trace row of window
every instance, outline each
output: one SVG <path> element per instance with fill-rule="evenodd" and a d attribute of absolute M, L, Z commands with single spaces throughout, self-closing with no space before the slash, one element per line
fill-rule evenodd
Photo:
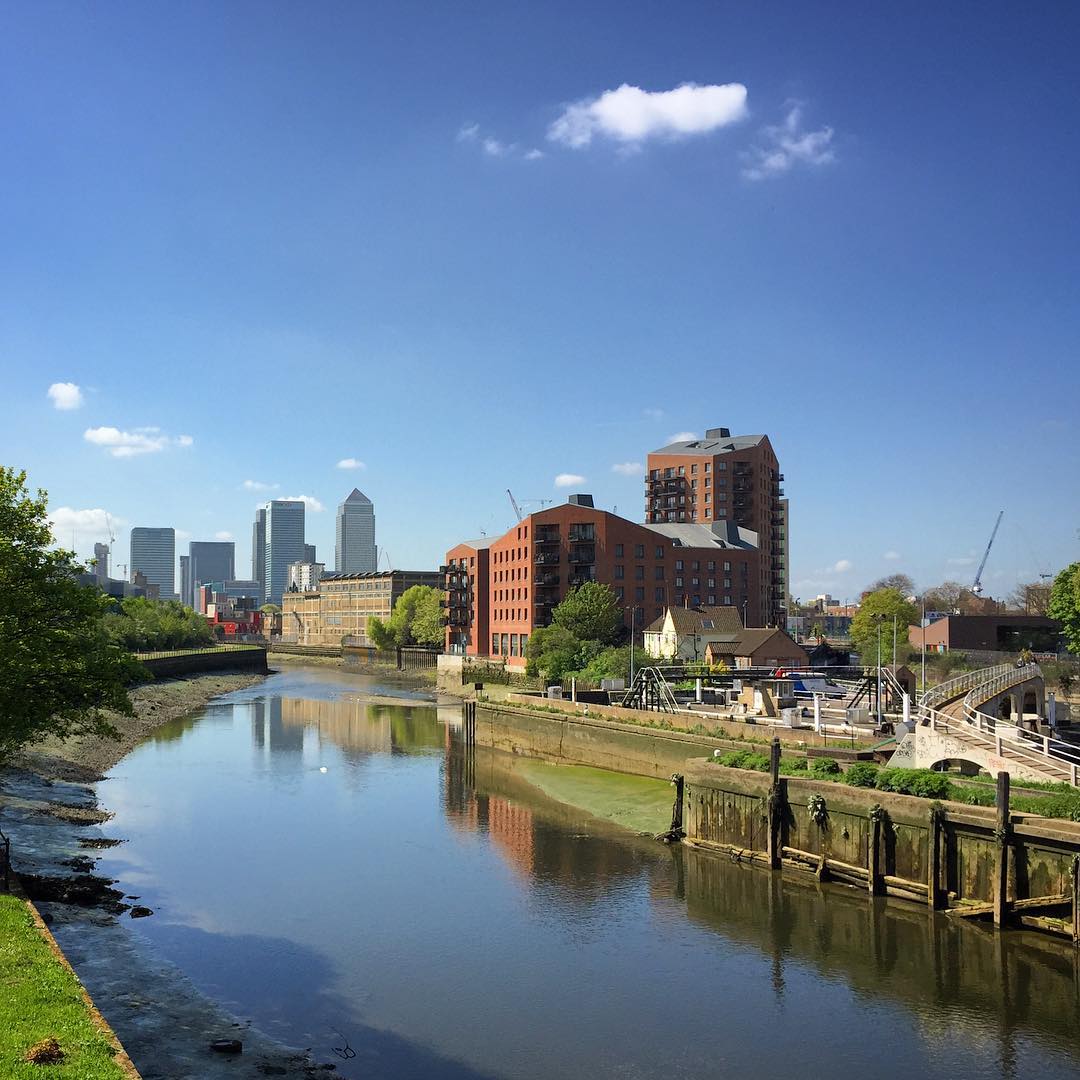
<path fill-rule="evenodd" d="M 686 594 L 678 593 L 675 598 L 675 606 L 680 607 L 687 603 L 691 603 L 696 606 L 701 605 L 703 595 L 706 597 L 705 602 L 707 606 L 734 606 L 735 602 L 731 594 L 725 594 L 721 599 L 717 594 Z M 642 587 L 635 587 L 634 592 L 634 600 L 638 602 L 644 601 L 646 589 Z M 664 602 L 664 590 L 661 586 L 654 589 L 654 600 L 659 603 Z M 621 587 L 615 587 L 616 598 L 622 602 L 625 598 L 625 590 Z M 748 597 L 744 592 L 739 599 L 739 605 L 744 607 L 748 602 Z M 682 587 L 680 582 L 677 587 Z"/>
<path fill-rule="evenodd" d="M 662 470 L 656 469 L 650 471 L 650 480 L 671 479 L 677 476 L 686 476 L 686 466 L 668 467 Z M 717 465 L 717 471 L 727 471 L 727 462 L 720 461 Z M 696 475 L 698 471 L 698 466 L 695 462 L 690 465 L 690 475 Z M 707 461 L 704 464 L 704 473 L 708 474 L 711 470 L 711 462 Z"/>
<path fill-rule="evenodd" d="M 527 634 L 504 634 L 492 633 L 491 638 L 491 654 L 495 656 L 524 656 L 529 638 Z"/>
<path fill-rule="evenodd" d="M 494 600 L 498 602 L 528 600 L 528 587 L 521 589 L 505 589 L 495 590 Z"/>

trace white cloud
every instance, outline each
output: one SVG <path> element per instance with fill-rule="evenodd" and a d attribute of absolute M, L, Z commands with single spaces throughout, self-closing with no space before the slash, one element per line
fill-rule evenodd
<path fill-rule="evenodd" d="M 248 479 L 243 481 L 242 486 L 245 490 L 259 492 L 266 492 L 278 489 L 280 485 L 276 483 L 267 483 L 255 480 Z"/>
<path fill-rule="evenodd" d="M 103 542 L 108 542 L 110 522 L 114 533 L 121 527 L 127 524 L 125 519 L 110 514 L 103 509 L 78 509 L 62 506 L 53 509 L 49 515 L 53 533 L 58 542 L 62 544 L 70 542 L 73 529 L 76 534 L 89 534 Z"/>
<path fill-rule="evenodd" d="M 951 557 L 947 559 L 947 565 L 961 567 L 973 565 L 975 562 L 975 556 L 964 556 L 962 557 Z"/>
<path fill-rule="evenodd" d="M 901 559 L 901 554 L 894 550 L 884 552 L 883 559 L 890 561 L 895 561 Z"/>
<path fill-rule="evenodd" d="M 831 571 L 834 573 L 846 573 L 852 570 L 853 564 L 849 559 L 840 559 L 832 566 Z"/>
<path fill-rule="evenodd" d="M 715 85 L 682 84 L 671 90 L 651 92 L 625 83 L 617 88 L 567 106 L 564 111 L 549 127 L 547 139 L 575 149 L 587 147 L 595 136 L 604 136 L 627 146 L 635 146 L 651 138 L 675 138 L 707 133 L 741 120 L 746 114 L 746 87 L 738 83 Z"/>
<path fill-rule="evenodd" d="M 507 143 L 490 134 L 483 132 L 479 124 L 474 123 L 461 126 L 456 135 L 457 143 L 477 144 L 486 156 L 494 158 L 516 158 L 527 161 L 535 161 L 544 157 L 544 153 L 536 148 L 522 150 L 516 142 Z"/>
<path fill-rule="evenodd" d="M 47 391 L 47 395 L 57 410 L 66 411 L 78 409 L 83 405 L 84 401 L 81 389 L 77 384 L 69 382 L 58 382 L 50 385 Z"/>
<path fill-rule="evenodd" d="M 759 134 L 758 143 L 743 154 L 743 176 L 750 180 L 760 180 L 782 175 L 798 164 L 818 166 L 833 162 L 836 156 L 832 148 L 833 128 L 825 126 L 815 131 L 802 131 L 802 104 L 794 102 L 789 104 L 787 113 L 782 124 L 764 127 Z"/>
<path fill-rule="evenodd" d="M 674 433 L 668 437 L 668 443 L 697 441 L 699 437 L 695 432 L 689 431 L 683 431 Z"/>
<path fill-rule="evenodd" d="M 645 470 L 643 464 L 636 462 L 615 463 L 612 467 L 612 471 L 623 476 L 630 477 L 634 477 L 643 475 Z"/>
<path fill-rule="evenodd" d="M 226 530 L 222 530 L 215 533 L 215 539 L 219 541 L 231 541 L 235 538 L 232 533 Z"/>
<path fill-rule="evenodd" d="M 584 484 L 587 481 L 585 477 L 577 474 L 567 473 L 559 473 L 554 480 L 555 487 L 572 487 Z"/>
<path fill-rule="evenodd" d="M 662 419 L 665 415 L 664 410 L 659 408 L 646 408 L 642 410 L 644 416 L 650 419 L 657 420 Z"/>
<path fill-rule="evenodd" d="M 171 445 L 184 448 L 192 446 L 194 441 L 190 435 L 181 435 L 173 439 L 162 433 L 160 428 L 153 426 L 136 427 L 131 432 L 108 426 L 87 429 L 84 433 L 84 440 L 92 444 L 106 448 L 111 457 L 123 458 L 160 452 Z"/>
<path fill-rule="evenodd" d="M 366 469 L 366 464 L 362 461 L 356 458 L 348 457 L 338 461 L 336 468 L 344 470 L 359 470 Z"/>
<path fill-rule="evenodd" d="M 285 501 L 299 501 L 305 503 L 307 509 L 313 512 L 322 512 L 325 508 L 324 504 L 314 496 L 302 495 L 289 496 L 285 497 Z"/>
<path fill-rule="evenodd" d="M 190 531 L 180 528 L 176 528 L 174 531 L 176 541 L 187 541 L 192 539 L 193 535 Z"/>

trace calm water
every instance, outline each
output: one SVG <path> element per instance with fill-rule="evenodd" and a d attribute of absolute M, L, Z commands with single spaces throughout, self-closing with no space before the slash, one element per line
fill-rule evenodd
<path fill-rule="evenodd" d="M 480 751 L 470 760 L 454 749 L 449 725 L 461 712 L 407 700 L 404 688 L 338 672 L 304 669 L 279 674 L 165 730 L 131 754 L 100 787 L 100 798 L 117 813 L 109 832 L 129 839 L 100 865 L 157 913 L 131 927 L 210 995 L 269 1032 L 335 1063 L 343 1077 L 835 1077 L 1075 1077 L 1080 1074 L 1080 973 L 1072 953 L 1025 934 L 1006 938 L 842 889 L 806 884 L 625 835 L 548 801 L 516 774 L 515 759 Z M 372 703 L 371 694 L 402 696 L 402 704 Z M 357 1055 L 345 1061 L 332 1052 L 347 1041 Z"/>

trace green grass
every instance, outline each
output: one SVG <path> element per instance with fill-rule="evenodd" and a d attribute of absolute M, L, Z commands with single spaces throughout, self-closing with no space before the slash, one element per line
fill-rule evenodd
<path fill-rule="evenodd" d="M 520 764 L 516 771 L 550 798 L 581 810 L 594 817 L 614 823 L 638 833 L 656 834 L 670 826 L 675 790 L 667 781 L 613 772 L 585 766 L 563 766 L 540 761 L 527 761 Z"/>
<path fill-rule="evenodd" d="M 113 1059 L 113 1049 L 103 1033 L 92 1020 L 77 980 L 57 959 L 33 923 L 25 903 L 17 897 L 0 894 L 0 1075 L 18 1080 L 29 1078 L 56 1080 L 123 1080 L 125 1073 Z M 62 1063 L 37 1066 L 24 1060 L 28 1048 L 51 1036 L 57 1040 L 66 1057 Z"/>

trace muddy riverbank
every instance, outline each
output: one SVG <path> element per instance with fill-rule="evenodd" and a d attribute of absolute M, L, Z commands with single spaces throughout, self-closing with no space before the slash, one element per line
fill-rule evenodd
<path fill-rule="evenodd" d="M 153 910 L 138 903 L 140 897 L 114 888 L 116 881 L 94 872 L 101 853 L 124 843 L 124 837 L 109 835 L 110 811 L 99 804 L 94 784 L 140 743 L 171 722 L 199 711 L 217 697 L 256 685 L 263 677 L 249 673 L 214 674 L 150 683 L 132 691 L 133 716 L 109 715 L 120 736 L 118 740 L 89 738 L 44 741 L 23 752 L 8 768 L 0 771 L 0 827 L 12 840 L 12 865 L 79 978 L 124 1045 L 145 1080 L 216 1080 L 228 1077 L 311 1077 L 327 1075 L 326 1066 L 316 1066 L 303 1050 L 283 1046 L 206 997 L 178 969 L 137 944 L 125 922 L 152 916 Z M 244 1053 L 237 1058 L 212 1052 L 210 1044 L 217 1039 L 241 1039 Z"/>

